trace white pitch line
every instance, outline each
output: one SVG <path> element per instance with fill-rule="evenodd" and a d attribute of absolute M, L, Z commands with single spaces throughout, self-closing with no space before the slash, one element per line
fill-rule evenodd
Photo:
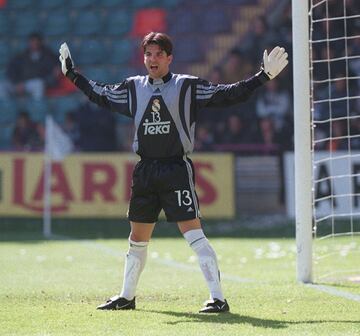
<path fill-rule="evenodd" d="M 95 249 L 103 252 L 114 257 L 124 257 L 126 254 L 118 251 L 107 246 L 103 244 L 89 240 L 77 240 L 82 244 Z M 190 272 L 196 271 L 200 272 L 200 268 L 198 267 L 179 262 L 171 260 L 159 258 L 152 258 L 151 260 L 156 263 L 170 267 L 187 271 L 192 271 Z M 256 282 L 255 280 L 240 277 L 233 275 L 221 273 L 221 279 L 239 283 L 243 283 Z M 71 237 L 59 235 L 52 235 L 53 238 L 58 239 L 64 239 L 68 240 L 72 239 Z"/>
<path fill-rule="evenodd" d="M 341 291 L 330 286 L 321 285 L 311 284 L 307 284 L 306 286 L 323 292 L 350 300 L 360 302 L 360 295 L 349 293 L 350 292 Z"/>

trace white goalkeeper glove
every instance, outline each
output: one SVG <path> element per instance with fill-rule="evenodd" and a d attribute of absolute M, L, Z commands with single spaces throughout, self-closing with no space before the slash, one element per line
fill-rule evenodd
<path fill-rule="evenodd" d="M 65 76 L 68 76 L 70 70 L 70 73 L 74 68 L 74 64 L 71 57 L 70 51 L 66 43 L 63 43 L 60 47 L 59 52 L 60 54 L 59 59 L 61 63 L 61 67 L 62 71 Z"/>
<path fill-rule="evenodd" d="M 271 51 L 269 55 L 268 56 L 267 50 L 264 51 L 263 58 L 263 67 L 264 71 L 269 78 L 270 80 L 274 78 L 285 68 L 288 63 L 288 58 L 287 60 L 288 55 L 285 51 L 285 49 L 277 46 Z"/>

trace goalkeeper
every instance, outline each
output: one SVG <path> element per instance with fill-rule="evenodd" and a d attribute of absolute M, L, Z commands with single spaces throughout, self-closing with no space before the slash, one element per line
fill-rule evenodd
<path fill-rule="evenodd" d="M 180 231 L 190 246 L 198 256 L 199 263 L 210 292 L 210 298 L 199 311 L 203 313 L 215 313 L 229 311 L 229 306 L 223 294 L 220 281 L 220 274 L 216 254 L 206 237 L 201 226 L 198 198 L 195 190 L 194 167 L 188 155 L 192 153 L 194 145 L 195 128 L 198 111 L 205 107 L 224 107 L 239 103 L 248 99 L 255 89 L 278 75 L 288 63 L 287 54 L 283 48 L 275 47 L 269 55 L 265 49 L 262 68 L 251 78 L 228 85 L 214 84 L 199 78 L 183 74 L 173 74 L 169 69 L 172 59 L 172 41 L 166 34 L 151 32 L 145 36 L 141 44 L 144 54 L 144 62 L 148 75 L 130 77 L 117 84 L 106 85 L 87 79 L 75 70 L 68 46 L 64 42 L 60 48 L 60 61 L 63 74 L 77 86 L 92 102 L 133 119 L 135 126 L 135 134 L 133 142 L 133 150 L 140 158 L 133 171 L 132 190 L 128 213 L 131 229 L 129 240 L 129 248 L 126 256 L 122 291 L 96 308 L 105 310 L 122 309 L 135 309 L 135 292 L 140 275 L 145 265 L 148 245 L 159 214 L 163 208 L 168 221 L 177 223 Z"/>

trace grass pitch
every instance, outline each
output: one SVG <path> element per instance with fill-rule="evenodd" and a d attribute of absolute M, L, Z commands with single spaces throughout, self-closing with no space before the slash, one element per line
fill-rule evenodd
<path fill-rule="evenodd" d="M 98 311 L 94 308 L 121 289 L 124 257 L 127 247 L 127 239 L 64 239 L 43 241 L 40 234 L 25 234 L 1 232 L 0 248 L 0 335 L 62 335 L 177 335 L 210 335 L 218 333 L 227 335 L 360 335 L 360 302 L 355 299 L 360 297 L 360 284 L 349 280 L 360 275 L 359 255 L 360 249 L 359 238 L 350 243 L 354 253 L 346 253 L 346 267 L 351 271 L 348 275 L 334 278 L 326 286 L 342 293 L 350 293 L 355 300 L 326 293 L 297 283 L 295 279 L 295 268 L 296 252 L 294 238 L 209 238 L 217 253 L 222 274 L 223 289 L 232 313 L 208 315 L 198 314 L 198 310 L 208 297 L 208 291 L 197 264 L 197 260 L 183 238 L 156 238 L 156 234 L 149 247 L 148 262 L 140 280 L 137 296 L 137 309 L 133 311 Z M 340 240 L 336 246 L 349 245 L 349 240 Z M 323 267 L 329 262 L 325 258 L 322 262 Z"/>

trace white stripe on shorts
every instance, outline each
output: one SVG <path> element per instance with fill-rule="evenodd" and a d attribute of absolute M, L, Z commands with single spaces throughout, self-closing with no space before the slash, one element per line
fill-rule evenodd
<path fill-rule="evenodd" d="M 192 167 L 186 156 L 183 157 L 183 158 L 186 164 L 188 174 L 189 178 L 189 183 L 192 196 L 194 204 L 196 218 L 200 217 L 200 215 L 198 203 L 195 191 L 195 185 L 193 179 L 193 172 Z"/>

